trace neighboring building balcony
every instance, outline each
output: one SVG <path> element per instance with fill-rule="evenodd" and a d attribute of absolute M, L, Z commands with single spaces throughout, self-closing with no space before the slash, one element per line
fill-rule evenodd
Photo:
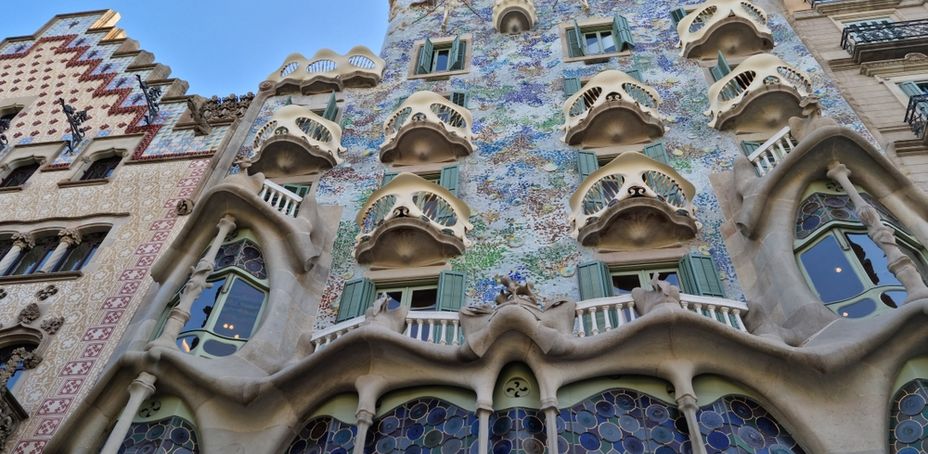
<path fill-rule="evenodd" d="M 367 202 L 360 210 L 356 221 L 361 229 L 357 239 L 356 256 L 358 263 L 380 268 L 413 267 L 443 264 L 450 258 L 460 255 L 470 243 L 465 234 L 473 227 L 468 220 L 470 213 L 468 206 L 446 189 L 411 173 L 402 173 L 371 195 Z"/>
<path fill-rule="evenodd" d="M 698 6 L 681 19 L 677 26 L 681 47 L 681 54 L 688 58 L 714 58 L 720 51 L 727 56 L 745 56 L 772 49 L 774 45 L 772 34 L 767 25 L 767 15 L 761 8 L 745 0 L 708 0 Z"/>
<path fill-rule="evenodd" d="M 274 89 L 274 93 L 297 92 L 305 94 L 322 93 L 341 90 L 345 88 L 367 88 L 377 86 L 381 81 L 386 62 L 366 47 L 357 45 L 344 56 L 327 49 L 319 50 L 311 60 L 298 53 L 290 54 L 279 69 L 269 75 L 262 89 Z"/>
<path fill-rule="evenodd" d="M 614 145 L 645 143 L 664 135 L 663 118 L 657 109 L 661 101 L 660 97 L 655 90 L 622 71 L 614 70 L 607 70 L 596 75 L 564 103 L 565 128 L 564 142 L 570 145 L 579 145 L 590 148 Z"/>
<path fill-rule="evenodd" d="M 420 91 L 408 97 L 393 114 L 389 116 L 384 125 L 385 140 L 380 149 L 380 161 L 397 165 L 409 165 L 446 162 L 470 155 L 473 151 L 472 138 L 472 116 L 469 110 L 438 94 L 428 91 Z"/>
<path fill-rule="evenodd" d="M 849 52 L 855 62 L 859 63 L 901 58 L 910 53 L 917 53 L 928 54 L 928 19 L 920 19 L 900 22 L 885 22 L 847 25 L 842 32 L 841 47 Z"/>
<path fill-rule="evenodd" d="M 706 113 L 710 118 L 709 125 L 720 130 L 733 130 L 739 133 L 764 132 L 774 132 L 782 128 L 791 117 L 806 117 L 818 109 L 817 98 L 813 96 L 811 79 L 804 73 L 788 65 L 778 57 L 770 54 L 760 54 L 748 58 L 711 86 L 709 90 L 710 109 Z"/>
<path fill-rule="evenodd" d="M 594 172 L 584 181 L 570 199 L 572 235 L 584 245 L 604 250 L 616 251 L 663 247 L 681 244 L 695 237 L 697 228 L 692 200 L 696 189 L 671 167 L 636 152 L 626 152 Z"/>
<path fill-rule="evenodd" d="M 261 172 L 270 178 L 292 175 L 308 174 L 336 166 L 342 161 L 338 154 L 346 150 L 341 146 L 341 129 L 339 125 L 320 116 L 307 107 L 296 105 L 288 105 L 277 110 L 269 121 L 257 131 L 253 144 L 254 154 L 249 172 L 253 173 Z"/>
<path fill-rule="evenodd" d="M 908 105 L 904 120 L 910 127 L 913 132 L 924 144 L 928 145 L 928 134 L 925 133 L 928 125 L 928 94 L 921 94 L 919 95 L 912 95 L 909 99 Z"/>
<path fill-rule="evenodd" d="M 501 33 L 512 34 L 516 34 L 524 31 L 531 30 L 538 21 L 535 6 L 533 0 L 495 0 L 493 10 L 493 19 L 495 28 Z"/>

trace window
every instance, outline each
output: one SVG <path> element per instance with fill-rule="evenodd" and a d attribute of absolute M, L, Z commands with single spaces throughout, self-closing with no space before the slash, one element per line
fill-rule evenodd
<path fill-rule="evenodd" d="M 911 81 L 899 83 L 898 85 L 905 95 L 909 97 L 925 94 L 928 94 L 928 80 L 922 80 L 920 81 Z"/>
<path fill-rule="evenodd" d="M 680 283 L 677 269 L 674 267 L 640 270 L 632 270 L 612 271 L 611 276 L 613 295 L 631 294 L 632 289 L 639 287 L 646 288 L 651 288 L 652 279 L 656 277 L 673 285 L 679 287 Z"/>
<path fill-rule="evenodd" d="M 80 244 L 73 246 L 69 249 L 64 257 L 55 267 L 52 271 L 67 272 L 79 271 L 87 265 L 99 249 L 107 233 L 105 232 L 97 232 L 83 235 Z"/>
<path fill-rule="evenodd" d="M 221 246 L 215 261 L 215 270 L 206 281 L 212 285 L 203 290 L 191 306 L 190 317 L 182 329 L 177 339 L 177 345 L 182 351 L 204 357 L 220 357 L 234 354 L 254 334 L 268 295 L 267 275 L 263 256 L 258 246 L 247 237 L 247 232 L 242 232 L 235 239 Z M 171 303 L 162 317 L 162 328 L 170 311 L 179 301 L 179 293 Z"/>
<path fill-rule="evenodd" d="M 720 50 L 718 53 L 716 64 L 709 69 L 710 74 L 712 77 L 713 81 L 717 81 L 721 79 L 725 76 L 730 73 L 733 68 L 727 61 L 723 53 Z"/>
<path fill-rule="evenodd" d="M 457 165 L 443 167 L 440 171 L 416 174 L 426 180 L 435 184 L 442 186 L 454 195 L 457 196 L 459 180 L 459 169 Z M 386 172 L 382 179 L 382 186 L 387 184 L 397 176 L 398 173 Z"/>
<path fill-rule="evenodd" d="M 39 162 L 32 161 L 13 168 L 0 182 L 0 188 L 9 188 L 22 186 L 39 168 Z"/>
<path fill-rule="evenodd" d="M 635 269 L 623 268 L 610 269 L 608 264 L 598 261 L 582 263 L 578 267 L 578 277 L 581 300 L 614 296 L 628 293 L 635 287 L 649 288 L 651 280 L 656 274 L 659 278 L 679 287 L 681 292 L 696 295 L 724 297 L 721 281 L 715 267 L 713 259 L 709 256 L 696 253 L 690 253 L 679 260 L 675 266 L 652 267 Z"/>
<path fill-rule="evenodd" d="M 14 354 L 14 351 L 21 348 L 27 352 L 31 352 L 35 350 L 38 345 L 32 344 L 14 344 L 0 348 L 0 371 L 6 371 L 7 368 L 12 366 L 15 370 L 8 379 L 6 385 L 7 390 L 12 391 L 26 369 L 26 367 L 23 360 L 21 359 L 14 364 L 9 364 Z"/>
<path fill-rule="evenodd" d="M 378 285 L 366 278 L 356 279 L 346 282 L 339 303 L 337 321 L 339 322 L 364 315 L 366 311 L 376 299 L 383 295 L 387 295 L 390 299 L 387 305 L 387 310 L 394 310 L 404 307 L 410 310 L 446 311 L 457 312 L 462 307 L 465 297 L 464 290 L 464 273 L 452 271 L 444 271 L 439 274 L 438 278 L 430 283 L 422 283 Z"/>
<path fill-rule="evenodd" d="M 800 267 L 811 287 L 828 307 L 840 315 L 849 318 L 861 318 L 897 307 L 905 301 L 907 295 L 903 286 L 889 269 L 889 264 L 881 248 L 869 236 L 857 216 L 855 208 L 847 195 L 834 190 L 823 184 L 814 184 L 812 192 L 800 205 L 796 223 L 796 254 Z M 862 193 L 865 199 L 879 211 L 885 223 L 895 230 L 898 247 L 912 259 L 924 277 L 925 271 L 924 251 L 899 225 L 889 212 L 867 194 Z"/>
<path fill-rule="evenodd" d="M 455 71 L 463 71 L 465 67 L 467 49 L 467 42 L 460 37 L 455 37 L 452 41 L 435 44 L 427 38 L 419 50 L 414 73 L 416 75 L 437 74 Z"/>
<path fill-rule="evenodd" d="M 8 143 L 8 137 L 4 133 L 9 130 L 15 117 L 22 108 L 20 107 L 11 107 L 4 109 L 0 109 L 0 149 L 3 149 Z"/>
<path fill-rule="evenodd" d="M 594 56 L 613 55 L 633 48 L 635 44 L 631 34 L 630 27 L 627 20 L 622 15 L 616 15 L 611 22 L 586 26 L 581 27 L 575 20 L 572 27 L 567 28 L 565 35 L 567 42 L 568 57 L 575 58 Z"/>
<path fill-rule="evenodd" d="M 390 298 L 387 304 L 388 311 L 401 307 L 406 307 L 412 310 L 435 310 L 437 305 L 438 289 L 437 283 L 429 285 L 411 286 L 402 286 L 381 288 L 377 288 L 377 293 L 376 298 L 380 298 L 385 295 Z"/>
<path fill-rule="evenodd" d="M 313 112 L 321 117 L 330 121 L 336 122 L 337 119 L 340 112 L 340 110 L 337 104 L 337 100 L 336 93 L 332 92 L 330 97 L 327 102 L 325 108 L 317 109 L 312 109 Z"/>
<path fill-rule="evenodd" d="M 119 155 L 110 156 L 98 159 L 91 163 L 80 178 L 81 181 L 97 180 L 109 178 L 112 175 L 122 159 Z"/>
<path fill-rule="evenodd" d="M 21 253 L 19 257 L 3 275 L 27 275 L 32 274 L 40 270 L 45 263 L 50 259 L 58 243 L 57 237 L 50 235 L 37 239 L 33 247 Z"/>

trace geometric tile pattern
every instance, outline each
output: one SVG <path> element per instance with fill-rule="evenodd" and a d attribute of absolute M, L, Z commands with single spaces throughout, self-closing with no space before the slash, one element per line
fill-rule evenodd
<path fill-rule="evenodd" d="M 889 436 L 890 452 L 897 454 L 911 454 L 928 453 L 928 400 L 928 380 L 918 379 L 909 382 L 900 389 L 895 396 L 891 405 L 889 428 Z"/>

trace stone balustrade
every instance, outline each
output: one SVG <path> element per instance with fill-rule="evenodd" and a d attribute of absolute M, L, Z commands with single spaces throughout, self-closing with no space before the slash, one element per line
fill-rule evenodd
<path fill-rule="evenodd" d="M 460 325 L 458 312 L 436 311 L 410 311 L 407 316 L 407 321 L 404 335 L 421 341 L 443 345 L 461 345 L 463 341 L 463 332 Z"/>
<path fill-rule="evenodd" d="M 469 155 L 473 151 L 472 138 L 472 115 L 468 109 L 454 103 L 442 96 L 429 91 L 419 91 L 408 97 L 387 119 L 384 124 L 385 140 L 381 146 L 380 157 L 382 162 L 405 165 L 428 162 L 445 162 Z"/>
<path fill-rule="evenodd" d="M 790 126 L 786 126 L 775 134 L 751 153 L 747 156 L 757 171 L 759 176 L 763 176 L 769 172 L 781 162 L 798 145 L 798 141 L 792 136 Z"/>
<path fill-rule="evenodd" d="M 355 46 L 345 56 L 328 49 L 322 49 L 309 59 L 298 53 L 290 54 L 282 65 L 266 78 L 266 83 L 278 93 L 293 91 L 298 91 L 307 94 L 339 91 L 345 88 L 368 88 L 380 84 L 386 62 L 365 46 Z"/>
<path fill-rule="evenodd" d="M 275 111 L 271 119 L 258 130 L 253 141 L 254 153 L 250 171 L 255 172 L 263 172 L 268 176 L 284 176 L 308 173 L 334 167 L 343 161 L 338 155 L 346 150 L 341 145 L 342 130 L 339 125 L 318 115 L 306 106 L 294 105 L 287 105 Z"/>
<path fill-rule="evenodd" d="M 296 217 L 299 206 L 302 201 L 302 197 L 269 180 L 264 180 L 262 188 L 258 196 L 276 210 L 285 216 L 292 217 Z"/>
<path fill-rule="evenodd" d="M 570 145 L 602 146 L 625 144 L 644 143 L 663 135 L 663 117 L 657 109 L 661 102 L 660 96 L 654 89 L 620 70 L 606 70 L 593 77 L 565 102 L 563 109 L 565 119 L 563 140 Z"/>

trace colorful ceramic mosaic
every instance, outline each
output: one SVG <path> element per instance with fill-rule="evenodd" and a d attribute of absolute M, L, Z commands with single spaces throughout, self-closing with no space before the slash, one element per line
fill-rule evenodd
<path fill-rule="evenodd" d="M 673 406 L 637 391 L 616 389 L 607 391 L 587 399 L 568 409 L 561 410 L 558 420 L 559 451 L 567 453 L 589 452 L 594 453 L 667 454 L 692 452 L 685 417 Z"/>
<path fill-rule="evenodd" d="M 542 411 L 528 408 L 513 408 L 506 410 L 498 411 L 491 415 L 489 423 L 490 434 L 489 439 L 489 449 L 495 454 L 540 454 L 545 452 L 547 438 L 545 422 L 545 417 Z"/>
<path fill-rule="evenodd" d="M 366 452 L 381 454 L 404 453 L 464 453 L 477 451 L 478 421 L 473 412 L 469 411 L 443 400 L 435 398 L 421 398 L 406 402 L 374 421 L 366 443 Z"/>
<path fill-rule="evenodd" d="M 221 246 L 217 254 L 214 267 L 216 271 L 226 267 L 233 266 L 240 268 L 248 272 L 258 279 L 267 279 L 267 272 L 261 251 L 257 245 L 251 241 L 247 240 L 242 240 L 232 243 L 228 243 Z"/>
<path fill-rule="evenodd" d="M 303 428 L 297 437 L 286 450 L 286 454 L 348 454 L 352 452 L 357 432 L 357 427 L 328 416 L 311 419 Z"/>
<path fill-rule="evenodd" d="M 133 423 L 130 428 L 128 434 L 119 449 L 118 454 L 140 453 L 153 454 L 195 454 L 199 452 L 196 430 L 192 424 L 180 417 L 173 417 L 151 422 Z"/>
<path fill-rule="evenodd" d="M 928 380 L 918 379 L 910 382 L 903 386 L 895 396 L 892 403 L 890 413 L 889 434 L 890 452 L 897 454 L 915 454 L 928 453 L 928 400 Z"/>
<path fill-rule="evenodd" d="M 701 432 L 706 443 L 707 452 L 711 454 L 717 453 L 772 454 L 797 454 L 805 453 L 788 432 L 764 409 L 753 400 L 740 396 L 726 396 L 713 403 L 698 410 L 697 415 Z"/>

